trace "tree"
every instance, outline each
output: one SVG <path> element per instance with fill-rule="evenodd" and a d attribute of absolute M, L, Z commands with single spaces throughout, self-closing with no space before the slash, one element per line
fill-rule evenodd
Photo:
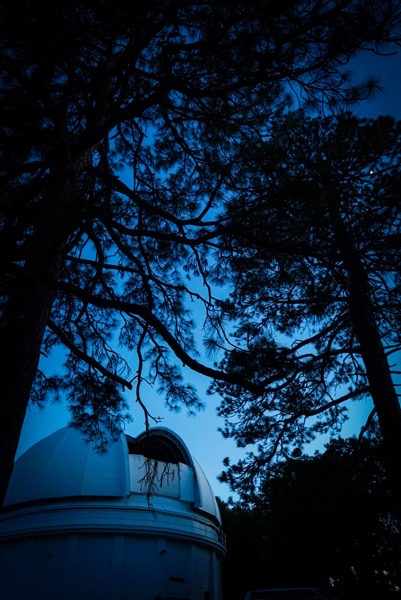
<path fill-rule="evenodd" d="M 222 563 L 222 577 L 223 597 L 235 600 L 243 600 L 247 590 L 266 586 L 266 580 L 260 581 L 269 569 L 269 548 L 268 529 L 266 525 L 265 511 L 261 509 L 259 505 L 251 505 L 244 502 L 223 501 L 219 500 L 219 505 L 223 527 L 227 540 L 227 555 Z"/>
<path fill-rule="evenodd" d="M 399 510 L 395 510 L 394 498 L 384 465 L 380 442 L 374 434 L 366 438 L 333 439 L 321 453 L 284 460 L 271 466 L 258 494 L 252 497 L 252 502 L 223 503 L 221 510 L 230 551 L 223 565 L 223 581 L 226 595 L 239 600 L 244 597 L 245 589 L 294 585 L 316 586 L 328 590 L 333 589 L 334 595 L 347 598 L 360 597 L 394 597 L 401 584 L 399 569 L 401 523 Z"/>
<path fill-rule="evenodd" d="M 344 65 L 359 48 L 375 48 L 398 37 L 399 15 L 390 2 L 345 0 L 334 3 L 255 3 L 160 1 L 81 2 L 77 0 L 60 5 L 41 2 L 10 3 L 2 8 L 1 177 L 3 191 L 1 245 L 2 268 L 1 373 L 3 403 L 0 436 L 0 452 L 2 457 L 1 494 L 5 492 L 29 398 L 42 403 L 48 393 L 65 396 L 72 406 L 74 424 L 83 428 L 90 437 L 102 440 L 102 422 L 112 432 L 121 429 L 126 407 L 122 389 L 133 389 L 137 402 L 142 403 L 140 387 L 143 382 L 155 383 L 173 409 L 182 400 L 191 410 L 198 405 L 195 390 L 183 381 L 178 362 L 212 377 L 227 378 L 227 374 L 197 361 L 188 304 L 196 298 L 203 306 L 206 320 L 214 327 L 218 321 L 208 283 L 207 251 L 221 228 L 216 217 L 223 177 L 214 169 L 213 148 L 222 153 L 249 128 L 255 128 L 287 104 L 283 84 L 293 83 L 301 97 L 324 102 L 352 101 L 372 91 L 372 82 L 351 86 Z M 66 349 L 66 373 L 49 378 L 40 368 L 39 359 L 60 345 Z M 181 275 L 183 269 L 201 282 L 193 286 Z"/>
<path fill-rule="evenodd" d="M 377 415 L 386 449 L 387 461 L 395 485 L 401 490 L 401 411 L 393 377 L 398 371 L 390 365 L 393 355 L 401 350 L 401 206 L 399 200 L 401 141 L 401 125 L 388 116 L 372 120 L 359 119 L 348 112 L 331 117 L 311 118 L 294 115 L 277 120 L 269 138 L 246 148 L 241 181 L 236 179 L 227 209 L 232 230 L 232 246 L 227 245 L 226 256 L 235 274 L 231 300 L 226 303 L 225 312 L 236 324 L 235 341 L 238 347 L 228 354 L 222 366 L 226 372 L 263 384 L 265 390 L 259 395 L 223 382 L 216 382 L 215 388 L 225 396 L 219 413 L 227 419 L 224 435 L 234 437 L 240 445 L 254 444 L 256 449 L 244 460 L 228 469 L 227 477 L 235 489 L 255 485 L 276 452 L 290 454 L 293 448 L 309 442 L 316 434 L 338 431 L 347 416 L 347 407 L 350 402 L 372 397 L 374 411 Z M 236 224 L 240 214 L 242 219 L 240 231 Z"/>

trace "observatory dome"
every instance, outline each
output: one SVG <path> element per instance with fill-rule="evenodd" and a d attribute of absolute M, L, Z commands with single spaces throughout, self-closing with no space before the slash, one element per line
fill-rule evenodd
<path fill-rule="evenodd" d="M 221 596 L 220 562 L 225 554 L 225 544 L 217 502 L 206 476 L 182 439 L 169 429 L 156 428 L 134 437 L 122 434 L 105 453 L 100 453 L 73 428 L 65 427 L 38 442 L 17 460 L 1 514 L 0 542 L 1 546 L 0 595 L 3 600 L 19 597 L 25 600 L 61 598 L 110 600 L 116 598 L 152 599 L 159 594 L 166 598 L 180 598 L 190 600 L 202 597 L 207 590 L 215 600 Z"/>

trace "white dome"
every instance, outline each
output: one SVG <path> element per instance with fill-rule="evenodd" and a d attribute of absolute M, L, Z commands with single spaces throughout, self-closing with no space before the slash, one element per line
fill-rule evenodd
<path fill-rule="evenodd" d="M 225 537 L 220 527 L 220 515 L 212 489 L 202 470 L 182 440 L 169 429 L 158 428 L 134 437 L 122 434 L 103 455 L 85 441 L 77 430 L 66 426 L 34 445 L 17 460 L 3 508 L 0 512 L 0 597 L 4 600 L 19 598 L 26 600 L 69 600 L 116 600 L 147 600 L 160 594 L 165 597 L 198 600 L 208 591 L 215 600 L 221 599 L 220 563 L 226 552 Z"/>
<path fill-rule="evenodd" d="M 69 427 L 64 427 L 38 442 L 24 453 L 16 462 L 5 500 L 4 506 L 44 499 L 78 496 L 122 496 L 128 494 L 128 474 L 126 462 L 127 448 L 125 436 L 121 436 L 116 442 L 111 445 L 109 451 L 101 454 L 96 451 L 91 444 L 87 443 L 78 431 Z"/>
<path fill-rule="evenodd" d="M 211 516 L 217 523 L 221 523 L 219 510 L 212 488 L 201 468 L 184 443 L 177 435 L 167 428 L 157 428 L 141 434 L 136 438 L 123 434 L 113 443 L 105 453 L 99 453 L 92 444 L 86 442 L 79 431 L 70 427 L 64 427 L 40 441 L 30 448 L 16 461 L 13 473 L 3 507 L 34 501 L 67 498 L 91 497 L 104 498 L 131 497 L 130 505 L 143 501 L 132 496 L 132 492 L 141 496 L 146 496 L 145 486 L 138 485 L 138 477 L 136 473 L 146 458 L 157 461 L 161 464 L 178 465 L 179 475 L 176 479 L 174 486 L 170 483 L 170 488 L 160 486 L 155 495 L 170 496 L 190 504 L 198 510 Z"/>

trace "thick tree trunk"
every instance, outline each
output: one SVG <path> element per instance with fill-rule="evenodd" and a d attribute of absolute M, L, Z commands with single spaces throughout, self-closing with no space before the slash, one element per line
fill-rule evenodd
<path fill-rule="evenodd" d="M 376 409 L 382 434 L 388 470 L 401 502 L 401 410 L 399 401 L 391 374 L 390 368 L 375 318 L 375 311 L 369 291 L 369 283 L 367 275 L 361 266 L 349 270 L 350 280 L 350 311 L 361 350 L 361 355 L 365 366 L 370 388 L 370 392 Z"/>
<path fill-rule="evenodd" d="M 0 448 L 1 465 L 0 472 L 0 506 L 2 506 L 12 472 L 14 461 L 36 371 L 38 366 L 42 341 L 55 293 L 55 282 L 64 258 L 65 246 L 73 227 L 71 205 L 72 193 L 71 179 L 64 180 L 64 187 L 57 186 L 60 192 L 53 190 L 52 201 L 43 211 L 43 215 L 32 234 L 29 254 L 22 269 L 15 278 L 0 324 L 0 369 L 1 391 Z"/>
<path fill-rule="evenodd" d="M 401 409 L 400 404 L 376 319 L 376 313 L 371 290 L 368 273 L 358 252 L 349 236 L 337 206 L 333 202 L 331 208 L 334 230 L 338 246 L 348 278 L 348 287 L 350 314 L 356 336 L 360 346 L 362 359 L 365 367 L 374 406 L 377 412 L 380 428 L 382 435 L 388 473 L 391 479 L 401 507 Z"/>
<path fill-rule="evenodd" d="M 40 348 L 53 298 L 54 276 L 59 262 L 60 248 L 55 255 L 49 255 L 42 262 L 37 255 L 21 275 L 17 293 L 11 297 L 5 309 L 0 335 L 1 358 L 0 365 L 2 388 L 2 404 L 0 426 L 0 445 L 1 467 L 0 491 L 2 504 L 12 471 L 14 460 L 27 407 L 40 356 Z M 55 250 L 54 245 L 50 243 L 49 249 Z"/>

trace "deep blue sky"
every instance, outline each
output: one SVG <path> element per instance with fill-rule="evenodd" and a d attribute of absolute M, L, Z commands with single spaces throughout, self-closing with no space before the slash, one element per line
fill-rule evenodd
<path fill-rule="evenodd" d="M 162 426 L 171 428 L 182 438 L 199 462 L 217 495 L 226 500 L 231 493 L 227 486 L 219 483 L 216 478 L 222 469 L 222 459 L 229 455 L 233 462 L 243 455 L 243 450 L 238 450 L 232 440 L 224 440 L 217 429 L 222 424 L 215 414 L 218 398 L 207 397 L 205 393 L 208 385 L 206 378 L 188 371 L 188 380 L 197 387 L 207 403 L 207 409 L 196 416 L 188 418 L 184 409 L 178 414 L 172 414 L 164 408 L 162 398 L 157 396 L 149 399 L 153 406 L 153 414 L 163 417 Z M 378 57 L 368 54 L 364 57 L 355 61 L 355 76 L 371 74 L 380 79 L 384 88 L 383 93 L 373 100 L 364 102 L 353 110 L 359 116 L 376 117 L 381 114 L 388 114 L 401 119 L 401 49 L 396 56 Z M 67 409 L 61 405 L 49 405 L 42 410 L 33 407 L 28 410 L 21 436 L 17 457 L 35 443 L 47 435 L 68 423 L 69 417 Z M 361 402 L 357 405 L 349 422 L 344 430 L 344 435 L 356 432 L 371 407 L 368 403 Z M 130 411 L 134 421 L 127 427 L 127 433 L 136 436 L 144 430 L 143 416 L 139 407 L 135 404 Z"/>
<path fill-rule="evenodd" d="M 359 116 L 364 116 L 374 118 L 380 115 L 389 115 L 393 116 L 397 119 L 401 119 L 401 47 L 394 55 L 388 56 L 377 56 L 367 53 L 354 61 L 354 68 L 355 76 L 362 75 L 374 75 L 381 83 L 383 89 L 382 93 L 374 99 L 363 102 L 353 110 Z"/>

